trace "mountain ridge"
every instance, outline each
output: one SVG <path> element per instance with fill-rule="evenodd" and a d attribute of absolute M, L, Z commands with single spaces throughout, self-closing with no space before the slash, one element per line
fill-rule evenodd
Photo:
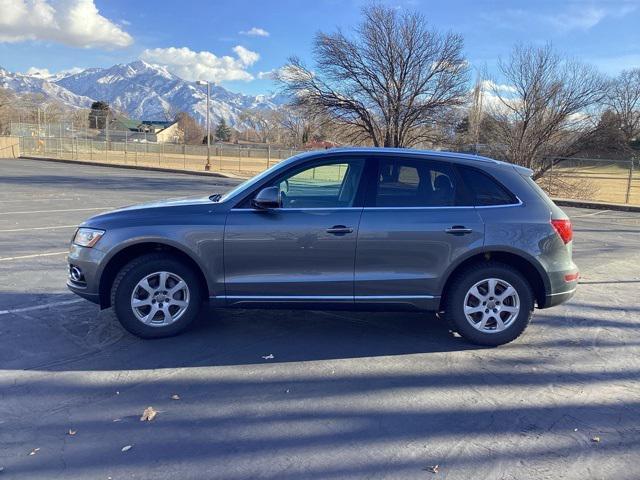
<path fill-rule="evenodd" d="M 31 74 L 13 73 L 0 67 L 0 87 L 7 88 L 18 94 L 33 93 L 43 93 L 48 100 L 58 101 L 69 107 L 76 108 L 89 108 L 92 101 L 105 101 L 113 108 L 134 118 L 144 120 L 166 120 L 174 118 L 178 112 L 184 111 L 190 114 L 200 123 L 204 123 L 206 116 L 206 89 L 193 82 L 187 81 L 168 71 L 166 67 L 141 60 L 119 64 L 104 68 L 88 68 L 81 71 L 57 75 L 49 75 L 36 71 Z M 260 94 L 254 96 L 231 92 L 222 86 L 211 84 L 210 112 L 213 123 L 223 118 L 231 126 L 238 125 L 241 111 L 248 109 L 272 110 L 283 104 L 285 100 L 280 94 Z"/>

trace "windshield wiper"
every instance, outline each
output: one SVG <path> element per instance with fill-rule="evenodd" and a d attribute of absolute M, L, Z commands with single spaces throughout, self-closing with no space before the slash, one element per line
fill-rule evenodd
<path fill-rule="evenodd" d="M 217 193 L 215 194 L 213 194 L 208 197 L 212 202 L 217 202 L 221 199 L 222 195 L 223 194 Z"/>

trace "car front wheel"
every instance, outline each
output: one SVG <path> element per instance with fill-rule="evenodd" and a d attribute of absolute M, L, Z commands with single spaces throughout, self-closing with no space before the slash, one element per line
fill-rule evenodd
<path fill-rule="evenodd" d="M 114 280 L 111 293 L 111 301 L 117 318 L 124 328 L 131 333 L 142 338 L 161 338 L 175 335 L 186 329 L 195 319 L 199 313 L 202 301 L 202 294 L 198 278 L 191 268 L 176 258 L 162 254 L 148 254 L 135 259 L 123 267 Z"/>
<path fill-rule="evenodd" d="M 530 285 L 519 271 L 505 264 L 495 263 L 481 263 L 473 266 L 457 274 L 451 281 L 449 290 L 446 294 L 445 307 L 445 316 L 453 328 L 466 339 L 476 344 L 490 346 L 500 345 L 513 341 L 523 333 L 531 319 L 534 305 L 534 297 Z"/>

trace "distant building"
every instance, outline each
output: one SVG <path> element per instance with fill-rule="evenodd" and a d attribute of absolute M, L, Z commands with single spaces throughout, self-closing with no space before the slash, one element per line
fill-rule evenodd
<path fill-rule="evenodd" d="M 306 150 L 318 150 L 334 148 L 340 146 L 339 144 L 334 142 L 328 141 L 312 140 L 304 144 L 303 148 Z"/>
<path fill-rule="evenodd" d="M 183 140 L 183 133 L 176 121 L 152 121 L 131 119 L 121 116 L 117 116 L 109 123 L 109 135 L 111 140 L 118 141 L 126 140 L 136 142 L 169 143 L 181 143 Z"/>

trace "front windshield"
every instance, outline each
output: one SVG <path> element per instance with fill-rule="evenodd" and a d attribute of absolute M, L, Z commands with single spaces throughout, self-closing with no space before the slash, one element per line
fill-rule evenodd
<path fill-rule="evenodd" d="M 255 184 L 259 182 L 273 172 L 287 165 L 291 162 L 300 157 L 308 154 L 304 153 L 303 154 L 299 154 L 277 163 L 273 165 L 259 174 L 244 181 L 228 192 L 222 195 L 218 200 L 220 202 L 224 202 L 229 199 L 234 197 L 251 188 Z"/>

